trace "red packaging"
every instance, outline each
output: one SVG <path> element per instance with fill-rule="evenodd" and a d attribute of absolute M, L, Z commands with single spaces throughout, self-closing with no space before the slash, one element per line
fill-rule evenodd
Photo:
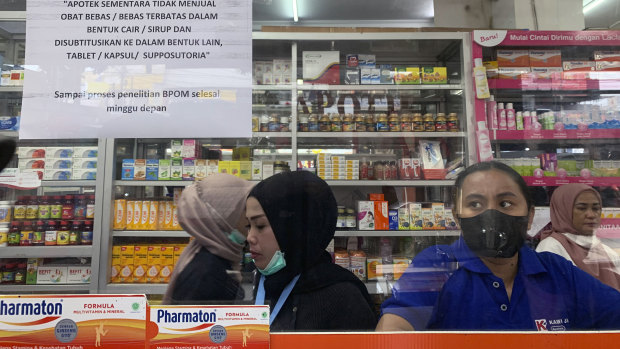
<path fill-rule="evenodd" d="M 375 230 L 389 230 L 388 206 L 387 201 L 374 201 L 374 210 Z M 379 194 L 382 196 L 384 194 Z"/>
<path fill-rule="evenodd" d="M 405 180 L 409 180 L 413 178 L 411 178 L 412 166 L 411 159 L 409 158 L 402 158 L 400 159 L 399 160 L 399 164 L 398 168 L 399 168 L 400 179 Z"/>
<path fill-rule="evenodd" d="M 413 179 L 421 179 L 421 160 L 418 158 L 412 158 L 411 161 L 411 169 L 410 178 Z"/>
<path fill-rule="evenodd" d="M 384 199 L 384 194 L 376 193 L 370 193 L 369 196 L 369 200 L 372 201 L 383 201 Z"/>

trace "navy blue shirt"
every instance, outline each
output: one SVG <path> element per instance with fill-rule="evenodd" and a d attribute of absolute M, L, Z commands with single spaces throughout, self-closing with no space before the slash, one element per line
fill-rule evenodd
<path fill-rule="evenodd" d="M 382 304 L 382 314 L 391 313 L 405 318 L 417 330 L 431 329 L 452 330 L 530 330 L 547 331 L 595 329 L 620 329 L 620 292 L 602 283 L 560 256 L 548 252 L 538 253 L 524 245 L 519 251 L 518 270 L 514 282 L 510 301 L 501 278 L 495 277 L 482 261 L 472 253 L 461 238 L 451 245 L 438 245 L 426 249 L 414 258 L 411 264 L 393 289 L 393 296 Z"/>

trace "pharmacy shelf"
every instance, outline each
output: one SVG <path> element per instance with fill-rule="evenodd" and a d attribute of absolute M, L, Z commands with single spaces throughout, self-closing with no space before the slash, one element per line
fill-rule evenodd
<path fill-rule="evenodd" d="M 164 231 L 166 230 L 158 231 L 143 231 L 121 230 L 116 230 L 112 232 L 113 237 L 151 237 L 155 238 L 164 237 L 191 237 L 188 233 L 184 231 Z"/>
<path fill-rule="evenodd" d="M 149 294 L 147 295 L 156 294 L 154 295 L 165 294 L 168 284 L 148 284 L 144 283 L 136 284 L 111 283 L 106 285 L 105 289 L 99 291 L 102 293 L 135 294 Z"/>
<path fill-rule="evenodd" d="M 51 285 L 29 285 L 22 284 L 18 285 L 0 285 L 0 294 L 4 293 L 5 294 L 14 293 L 35 292 L 48 292 L 57 293 L 78 292 L 88 292 L 90 288 L 90 284 L 73 284 Z"/>
<path fill-rule="evenodd" d="M 620 138 L 620 129 L 595 129 L 579 130 L 572 129 L 568 130 L 563 130 L 559 131 L 553 130 L 493 130 L 492 138 L 495 140 L 560 140 L 564 139 L 571 140 L 602 139 L 616 139 Z"/>
<path fill-rule="evenodd" d="M 257 137 L 278 138 L 291 138 L 293 133 L 289 132 L 253 132 L 252 136 L 256 138 Z"/>
<path fill-rule="evenodd" d="M 193 181 L 184 181 L 180 180 L 176 181 L 156 181 L 148 180 L 150 181 L 143 180 L 145 181 L 137 180 L 115 180 L 114 183 L 115 186 L 152 186 L 156 187 L 165 186 L 189 186 L 195 182 Z"/>
<path fill-rule="evenodd" d="M 616 74 L 612 76 L 610 73 L 610 79 L 488 79 L 490 89 L 511 89 L 529 91 L 599 91 L 620 90 L 620 77 L 618 72 L 608 72 Z"/>
<path fill-rule="evenodd" d="M 73 180 L 61 181 L 57 181 L 43 180 L 45 181 L 41 181 L 41 187 L 76 187 L 95 186 L 96 184 L 96 180 Z"/>
<path fill-rule="evenodd" d="M 456 138 L 461 138 L 466 136 L 466 132 L 297 132 L 297 138 L 383 138 Z"/>
<path fill-rule="evenodd" d="M 298 85 L 297 90 L 332 91 L 363 91 L 386 90 L 460 90 L 464 89 L 464 86 L 460 84 L 428 85 L 404 85 L 384 84 L 362 85 L 337 85 L 317 84 L 313 85 L 307 84 L 302 85 Z"/>
<path fill-rule="evenodd" d="M 23 92 L 23 86 L 0 86 L 0 93 L 5 92 Z"/>
<path fill-rule="evenodd" d="M 379 186 L 424 186 L 450 186 L 454 185 L 455 181 L 453 180 L 326 180 L 327 183 L 332 186 L 362 186 L 366 187 Z"/>
<path fill-rule="evenodd" d="M 335 235 L 337 237 L 449 237 L 460 236 L 460 230 L 386 230 L 382 231 L 354 230 L 336 230 Z"/>
<path fill-rule="evenodd" d="M 0 254 L 1 258 L 54 258 L 77 257 L 91 257 L 93 253 L 93 246 L 82 246 L 78 245 L 76 246 L 25 246 L 3 247 L 0 250 Z"/>
<path fill-rule="evenodd" d="M 523 178 L 528 185 L 529 186 L 560 186 L 565 184 L 574 183 L 581 183 L 586 184 L 592 186 L 620 186 L 620 177 L 592 177 L 588 178 L 580 177 L 566 177 L 562 178 L 558 177 L 545 177 L 523 176 Z"/>
<path fill-rule="evenodd" d="M 279 85 L 253 85 L 252 88 L 255 91 L 265 91 L 282 90 L 286 90 L 290 91 L 292 89 L 293 85 L 287 85 L 281 84 Z"/>

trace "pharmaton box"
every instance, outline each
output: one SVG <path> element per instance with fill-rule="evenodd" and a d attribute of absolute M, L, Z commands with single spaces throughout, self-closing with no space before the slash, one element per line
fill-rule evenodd
<path fill-rule="evenodd" d="M 339 51 L 304 51 L 302 54 L 302 75 L 305 84 L 325 84 L 340 85 L 340 80 Z"/>
<path fill-rule="evenodd" d="M 147 348 L 154 349 L 173 348 L 234 349 L 238 348 L 251 349 L 269 349 L 269 319 L 270 315 L 269 306 L 262 305 L 234 306 L 151 305 L 148 320 L 149 326 L 149 342 Z"/>
<path fill-rule="evenodd" d="M 118 348 L 141 349 L 145 348 L 146 334 L 147 303 L 145 295 L 64 295 L 60 296 L 46 295 L 0 295 L 0 339 L 2 346 L 9 348 L 58 348 L 107 349 Z"/>

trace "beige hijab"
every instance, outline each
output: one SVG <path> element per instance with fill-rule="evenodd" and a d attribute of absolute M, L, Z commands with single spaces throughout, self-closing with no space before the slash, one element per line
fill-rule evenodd
<path fill-rule="evenodd" d="M 237 224 L 244 210 L 246 197 L 254 184 L 229 174 L 215 174 L 188 187 L 183 191 L 178 204 L 179 225 L 194 238 L 184 250 L 176 264 L 163 300 L 163 304 L 169 304 L 178 277 L 183 270 L 187 266 L 202 247 L 206 248 L 210 253 L 230 261 L 233 266 L 238 265 L 241 260 L 241 256 L 243 245 L 236 244 L 227 237 Z"/>

